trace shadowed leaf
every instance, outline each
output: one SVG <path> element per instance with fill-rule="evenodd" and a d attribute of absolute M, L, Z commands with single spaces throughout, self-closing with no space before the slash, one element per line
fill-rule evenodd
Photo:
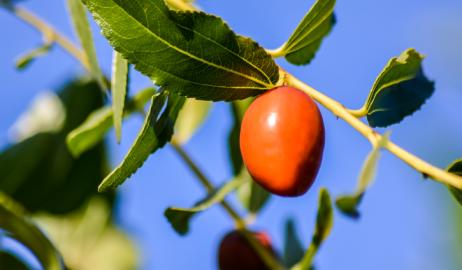
<path fill-rule="evenodd" d="M 186 99 L 164 91 L 153 96 L 151 100 L 151 106 L 142 128 L 127 154 L 123 160 L 102 182 L 97 189 L 102 192 L 114 189 L 121 184 L 139 169 L 152 153 L 161 148 L 171 139 L 173 132 L 173 128 L 179 111 L 184 103 Z M 167 105 L 164 111 L 161 111 L 167 99 Z"/>
<path fill-rule="evenodd" d="M 322 244 L 329 235 L 333 225 L 333 211 L 330 196 L 327 190 L 323 188 L 320 191 L 318 202 L 318 210 L 316 218 L 316 224 L 314 234 L 313 234 L 311 243 L 300 262 L 293 266 L 290 270 L 309 270 L 313 268 L 313 259 Z"/>
<path fill-rule="evenodd" d="M 372 88 L 364 108 L 367 112 L 367 120 L 372 127 L 385 127 L 399 122 L 405 117 L 417 111 L 434 92 L 434 83 L 425 77 L 421 64 L 424 57 L 413 49 L 408 49 L 399 56 L 391 59 L 377 78 Z"/>
<path fill-rule="evenodd" d="M 459 160 L 455 160 L 452 164 L 448 166 L 447 171 L 453 173 L 457 175 L 462 176 L 462 159 L 457 159 Z M 454 187 L 450 186 L 448 186 L 448 188 L 451 193 L 458 203 L 462 205 L 462 191 Z"/>
<path fill-rule="evenodd" d="M 289 268 L 299 262 L 303 257 L 305 252 L 296 230 L 294 220 L 292 219 L 288 219 L 285 226 L 285 231 L 284 254 L 284 264 Z"/>
<path fill-rule="evenodd" d="M 102 105 L 101 91 L 96 83 L 85 80 L 74 80 L 66 85 L 58 94 L 59 99 L 66 112 L 63 123 L 58 130 L 51 132 L 41 132 L 18 143 L 6 147 L 0 153 L 0 189 L 32 212 L 43 211 L 59 214 L 65 213 L 78 207 L 91 196 L 97 194 L 96 187 L 107 172 L 106 151 L 103 144 L 97 144 L 79 158 L 73 158 L 66 146 L 65 138 L 69 131 L 80 125 L 89 114 Z M 112 198 L 112 194 L 107 194 L 108 199 Z"/>

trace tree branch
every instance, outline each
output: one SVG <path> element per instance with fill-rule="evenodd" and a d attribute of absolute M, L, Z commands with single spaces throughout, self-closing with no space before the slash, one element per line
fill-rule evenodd
<path fill-rule="evenodd" d="M 337 101 L 330 98 L 296 78 L 290 74 L 286 73 L 286 82 L 291 85 L 305 92 L 322 105 L 338 117 L 345 121 L 370 141 L 373 145 L 380 140 L 382 136 L 358 118 L 350 111 Z M 462 177 L 456 175 L 436 167 L 417 157 L 390 141 L 388 141 L 383 147 L 416 170 L 424 175 L 444 184 L 452 186 L 459 189 L 462 189 Z"/>

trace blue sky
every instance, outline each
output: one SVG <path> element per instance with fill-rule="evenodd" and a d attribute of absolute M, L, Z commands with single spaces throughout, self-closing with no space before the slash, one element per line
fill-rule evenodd
<path fill-rule="evenodd" d="M 360 1 L 339 1 L 336 8 L 337 24 L 312 63 L 305 67 L 291 66 L 283 60 L 277 60 L 280 65 L 306 82 L 352 108 L 360 107 L 378 73 L 390 57 L 398 55 L 407 48 L 413 47 L 428 57 L 424 62 L 424 69 L 428 77 L 436 82 L 436 93 L 419 111 L 399 124 L 390 127 L 392 140 L 426 160 L 443 167 L 462 155 L 462 128 L 459 123 L 462 94 L 462 2 L 455 0 L 408 0 Z M 316 264 L 321 270 L 340 269 L 460 269 L 462 262 L 455 259 L 457 238 L 455 218 L 462 210 L 448 194 L 444 187 L 431 181 L 424 181 L 419 174 L 388 153 L 383 153 L 375 183 L 368 191 L 361 206 L 362 218 L 355 222 L 336 212 L 333 232 L 316 258 Z M 218 206 L 196 217 L 191 224 L 191 233 L 185 237 L 178 236 L 162 216 L 167 206 L 189 206 L 204 195 L 204 191 L 168 145 L 150 158 L 143 168 L 120 188 L 121 194 L 118 206 L 118 222 L 138 241 L 143 259 L 143 269 L 216 269 L 216 252 L 219 240 L 234 225 Z M 326 145 L 323 163 L 315 185 L 304 196 L 290 199 L 274 197 L 262 212 L 254 226 L 258 230 L 268 230 L 277 248 L 282 248 L 284 222 L 287 217 L 296 217 L 298 229 L 306 246 L 313 231 L 318 189 L 326 186 L 334 196 L 354 190 L 359 169 L 370 148 L 367 141 L 346 124 L 321 107 L 326 127 Z M 57 86 L 67 78 L 83 72 L 77 62 L 56 47 L 49 55 L 36 61 L 24 72 L 14 70 L 13 58 L 41 43 L 41 36 L 4 11 L 0 9 L 0 34 L 3 38 L 0 53 L 0 95 L 2 103 L 0 107 L 0 145 L 6 145 L 8 129 L 37 93 Z M 275 48 L 284 42 L 313 2 L 305 0 L 280 1 L 272 0 L 263 1 L 249 0 L 220 1 L 200 0 L 199 4 L 204 10 L 223 17 L 236 32 L 254 38 L 264 47 Z M 227 105 L 221 102 L 215 104 L 208 120 L 185 147 L 216 184 L 221 183 L 230 177 L 231 173 L 227 155 L 226 138 L 231 122 Z M 74 38 L 67 19 L 64 1 L 48 0 L 46 5 L 38 1 L 24 1 L 24 5 L 48 20 L 64 33 Z M 109 133 L 113 165 L 123 158 L 141 125 L 142 119 L 134 118 L 124 123 L 122 144 L 116 145 L 114 132 Z M 95 26 L 97 52 L 103 69 L 109 74 L 112 51 Z M 150 80 L 132 71 L 131 89 L 135 90 L 150 85 Z M 235 198 L 230 196 L 230 200 L 237 205 Z"/>

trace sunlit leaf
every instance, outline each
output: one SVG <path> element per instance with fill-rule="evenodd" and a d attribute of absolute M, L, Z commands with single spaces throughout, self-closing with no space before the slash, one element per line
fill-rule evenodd
<path fill-rule="evenodd" d="M 98 189 L 101 192 L 110 190 L 115 188 L 122 183 L 138 170 L 152 153 L 161 148 L 171 139 L 173 132 L 174 124 L 180 110 L 186 99 L 164 91 L 153 96 L 151 100 L 151 106 L 142 128 L 133 144 L 123 160 L 102 182 Z M 168 98 L 167 105 L 164 111 L 162 111 L 164 104 Z"/>
<path fill-rule="evenodd" d="M 118 52 L 114 51 L 113 54 L 112 72 L 111 85 L 112 101 L 113 121 L 116 133 L 116 138 L 119 143 L 121 139 L 121 135 L 122 121 L 127 91 L 128 69 L 128 63 Z"/>
<path fill-rule="evenodd" d="M 356 192 L 354 194 L 350 195 L 339 196 L 336 200 L 336 206 L 345 214 L 349 216 L 354 218 L 358 218 L 360 214 L 357 208 L 361 201 L 368 186 L 370 186 L 373 181 L 375 177 L 378 164 L 378 161 L 380 157 L 380 150 L 388 141 L 390 135 L 387 131 L 375 145 L 371 152 L 369 153 L 364 162 L 359 176 L 358 185 Z"/>
<path fill-rule="evenodd" d="M 316 219 L 316 224 L 315 231 L 313 235 L 311 243 L 304 255 L 301 261 L 292 267 L 291 270 L 308 270 L 312 269 L 313 259 L 321 245 L 329 235 L 333 225 L 333 211 L 331 203 L 330 195 L 326 189 L 321 189 L 320 191 L 317 216 Z"/>
<path fill-rule="evenodd" d="M 462 159 L 457 159 L 459 160 L 455 160 L 452 164 L 448 166 L 447 171 L 453 173 L 457 175 L 462 176 Z M 462 205 L 462 190 L 460 190 L 454 187 L 450 186 L 448 186 L 448 188 L 451 193 L 456 200 Z"/>
<path fill-rule="evenodd" d="M 324 37 L 328 35 L 335 23 L 335 18 L 333 12 L 336 0 L 317 0 L 292 34 L 291 36 L 281 49 L 281 54 L 285 55 L 286 59 L 290 62 L 297 65 L 309 64 L 314 57 L 320 46 Z"/>
<path fill-rule="evenodd" d="M 88 62 L 90 70 L 94 78 L 100 85 L 101 89 L 105 90 L 108 88 L 103 74 L 99 66 L 90 26 L 85 8 L 85 7 L 80 0 L 67 0 L 67 3 L 74 28 L 82 46 L 86 59 Z"/>
<path fill-rule="evenodd" d="M 288 219 L 285 226 L 285 231 L 284 254 L 284 264 L 289 268 L 299 262 L 303 257 L 305 252 L 301 242 L 295 228 L 294 219 Z"/>
<path fill-rule="evenodd" d="M 34 218 L 51 238 L 62 253 L 67 269 L 88 270 L 129 270 L 138 269 L 139 264 L 138 251 L 134 244 L 127 235 L 117 228 L 110 220 L 111 214 L 109 206 L 103 200 L 92 198 L 89 203 L 80 209 L 64 216 L 57 216 L 40 214 L 34 217 Z"/>
<path fill-rule="evenodd" d="M 4 194 L 0 192 L 0 229 L 5 230 L 11 238 L 15 239 L 31 250 L 32 253 L 37 257 L 44 269 L 51 270 L 64 270 L 61 257 L 56 249 L 47 237 L 42 232 L 26 215 L 25 211 L 15 202 Z"/>
<path fill-rule="evenodd" d="M 13 125 L 9 129 L 10 140 L 13 142 L 18 143 L 35 135 L 41 133 L 57 133 L 61 131 L 66 119 L 66 108 L 58 95 L 51 91 L 45 91 L 37 94 L 32 101 L 27 110 L 21 113 Z"/>
<path fill-rule="evenodd" d="M 175 125 L 175 138 L 178 143 L 183 144 L 187 142 L 201 125 L 205 120 L 208 115 L 209 111 L 211 107 L 212 103 L 208 101 L 194 100 L 196 99 L 188 98 L 185 103 L 179 114 L 178 118 Z"/>
<path fill-rule="evenodd" d="M 103 34 L 114 48 L 119 52 L 142 73 L 148 76 L 158 85 L 169 91 L 190 97 L 207 100 L 228 100 L 241 99 L 259 94 L 264 90 L 270 89 L 278 82 L 279 76 L 278 68 L 269 55 L 256 43 L 248 38 L 235 35 L 225 23 L 220 18 L 200 12 L 181 12 L 170 10 L 165 4 L 163 0 L 83 0 L 102 30 Z"/>
<path fill-rule="evenodd" d="M 66 139 L 67 145 L 73 156 L 77 157 L 97 144 L 102 141 L 105 135 L 113 125 L 113 111 L 111 107 L 107 106 L 99 109 L 90 114 L 86 120 L 79 126 L 71 132 L 68 135 Z M 138 111 L 142 111 L 145 105 L 155 93 L 155 88 L 147 88 L 137 93 L 132 99 L 131 97 L 124 108 L 124 117 L 128 116 L 132 113 Z"/>
<path fill-rule="evenodd" d="M 21 56 L 17 59 L 15 64 L 17 69 L 19 70 L 23 70 L 29 66 L 34 60 L 45 55 L 49 52 L 52 47 L 52 44 L 44 44 L 28 52 Z"/>
<path fill-rule="evenodd" d="M 376 80 L 371 90 L 368 98 L 363 108 L 367 114 L 367 120 L 372 127 L 383 127 L 400 122 L 405 117 L 417 111 L 434 92 L 434 83 L 425 77 L 421 64 L 424 57 L 413 49 L 408 49 L 399 56 L 391 59 L 379 75 Z"/>
<path fill-rule="evenodd" d="M 224 184 L 224 185 L 208 195 L 207 197 L 196 203 L 194 207 L 190 208 L 186 208 L 170 207 L 166 210 L 164 214 L 170 223 L 177 233 L 183 235 L 189 232 L 189 223 L 192 217 L 198 213 L 206 210 L 214 205 L 223 201 L 226 195 L 233 191 L 238 187 L 244 183 L 247 179 L 237 177 Z"/>

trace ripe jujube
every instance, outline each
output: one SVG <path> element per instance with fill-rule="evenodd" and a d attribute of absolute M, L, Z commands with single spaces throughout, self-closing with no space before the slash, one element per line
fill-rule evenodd
<path fill-rule="evenodd" d="M 220 244 L 218 257 L 219 269 L 222 270 L 267 270 L 269 269 L 264 262 L 245 237 L 240 231 L 235 230 L 228 233 L 223 239 Z M 253 234 L 257 241 L 272 254 L 275 254 L 272 248 L 269 236 L 264 232 L 254 232 Z"/>
<path fill-rule="evenodd" d="M 270 192 L 282 196 L 298 196 L 304 194 L 312 184 L 320 167 L 323 152 L 325 135 L 322 117 L 316 104 L 307 94 L 295 88 L 284 86 L 268 91 L 255 99 L 246 112 L 242 122 L 240 136 L 240 148 L 244 163 L 253 179 Z"/>

